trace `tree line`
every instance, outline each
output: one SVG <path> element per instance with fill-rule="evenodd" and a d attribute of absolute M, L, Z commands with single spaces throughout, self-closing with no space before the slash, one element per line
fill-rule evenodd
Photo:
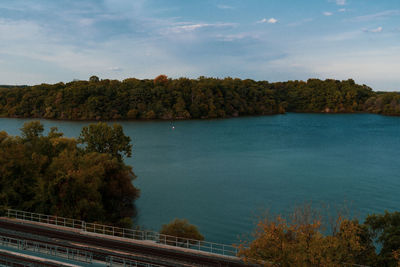
<path fill-rule="evenodd" d="M 33 121 L 24 124 L 21 130 L 21 136 L 10 136 L 5 131 L 0 131 L 0 211 L 10 208 L 65 217 L 94 222 L 117 225 L 123 227 L 130 227 L 132 223 L 132 218 L 135 214 L 134 200 L 139 196 L 139 190 L 132 185 L 135 176 L 130 166 L 124 164 L 123 157 L 131 155 L 130 137 L 125 136 L 120 125 L 109 126 L 105 123 L 92 124 L 83 128 L 79 139 L 67 138 L 54 127 L 45 136 L 43 125 L 38 121 Z"/>
<path fill-rule="evenodd" d="M 376 92 L 366 85 L 359 85 L 350 79 L 346 81 L 310 79 L 306 81 L 294 81 L 270 83 L 266 81 L 245 80 L 228 78 L 222 79 L 200 77 L 196 79 L 181 78 L 172 80 L 163 74 L 153 79 L 141 79 L 130 78 L 122 81 L 105 79 L 101 80 L 94 75 L 87 81 L 73 81 L 68 83 L 46 84 L 31 86 L 8 87 L 0 86 L 0 116 L 7 117 L 39 118 L 73 120 L 106 120 L 129 119 L 161 119 L 165 120 L 180 119 L 200 119 L 225 118 L 241 116 L 278 114 L 288 112 L 317 112 L 342 113 L 365 112 L 389 115 L 400 115 L 400 94 Z"/>

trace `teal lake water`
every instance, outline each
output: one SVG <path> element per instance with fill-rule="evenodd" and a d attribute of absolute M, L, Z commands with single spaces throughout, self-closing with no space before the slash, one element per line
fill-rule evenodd
<path fill-rule="evenodd" d="M 147 228 L 157 230 L 175 217 L 184 218 L 197 225 L 208 241 L 235 243 L 239 235 L 249 233 L 254 227 L 256 215 L 267 209 L 274 213 L 286 213 L 299 204 L 306 202 L 340 205 L 346 201 L 355 215 L 362 219 L 369 213 L 400 210 L 400 117 L 389 117 L 367 114 L 287 114 L 283 115 L 218 120 L 174 122 L 175 130 L 170 122 L 120 122 L 133 141 L 133 157 L 127 160 L 138 177 L 134 184 L 141 189 L 141 198 L 136 202 L 138 210 L 137 222 Z M 46 129 L 55 125 L 68 137 L 77 137 L 86 122 L 51 121 L 43 120 Z M 28 120 L 0 118 L 0 130 L 4 130 L 13 135 L 19 134 L 19 128 Z"/>

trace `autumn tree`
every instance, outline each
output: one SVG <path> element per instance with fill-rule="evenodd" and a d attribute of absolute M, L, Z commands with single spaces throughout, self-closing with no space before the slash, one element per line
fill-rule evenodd
<path fill-rule="evenodd" d="M 25 123 L 21 129 L 22 137 L 23 138 L 28 141 L 33 139 L 42 136 L 44 129 L 43 125 L 38 121 L 33 121 Z"/>
<path fill-rule="evenodd" d="M 309 206 L 296 209 L 287 218 L 280 215 L 274 217 L 266 216 L 258 222 L 252 241 L 244 242 L 239 246 L 239 256 L 248 262 L 260 264 L 268 266 L 343 266 L 344 263 L 349 264 L 360 264 L 361 256 L 367 252 L 371 252 L 368 247 L 361 241 L 362 229 L 357 221 L 351 221 L 340 216 L 336 219 L 335 224 L 330 235 L 325 235 L 326 230 L 323 225 L 323 220 L 319 213 Z"/>
<path fill-rule="evenodd" d="M 114 124 L 111 126 L 104 122 L 100 122 L 98 123 L 83 127 L 79 138 L 80 142 L 85 145 L 85 150 L 89 152 L 109 153 L 114 156 L 120 160 L 122 160 L 123 155 L 131 158 L 132 152 L 132 146 L 130 143 L 131 140 L 130 137 L 124 134 L 122 126 L 118 124 Z"/>
<path fill-rule="evenodd" d="M 168 78 L 167 76 L 162 74 L 162 75 L 157 76 L 154 80 L 154 84 L 157 85 L 162 85 L 164 86 L 168 84 Z"/>

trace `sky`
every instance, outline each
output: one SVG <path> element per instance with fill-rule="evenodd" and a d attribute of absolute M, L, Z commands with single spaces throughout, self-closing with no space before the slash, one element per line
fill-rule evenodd
<path fill-rule="evenodd" d="M 354 79 L 357 83 L 366 84 L 377 91 L 400 91 L 400 0 L 94 0 L 0 0 L 0 84 L 31 84 L 67 82 L 77 79 L 87 80 L 91 75 L 96 75 L 102 79 L 153 78 L 162 73 L 172 78 L 186 77 L 195 78 L 202 76 L 223 78 L 228 77 L 269 81 L 306 80 L 310 78 Z"/>

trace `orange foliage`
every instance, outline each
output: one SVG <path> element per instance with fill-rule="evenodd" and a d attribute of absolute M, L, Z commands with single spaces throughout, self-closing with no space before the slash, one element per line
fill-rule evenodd
<path fill-rule="evenodd" d="M 162 75 L 157 76 L 154 80 L 154 84 L 157 85 L 164 85 L 168 84 L 168 78 L 167 76 L 162 74 Z"/>
<path fill-rule="evenodd" d="M 239 256 L 243 258 L 246 262 L 256 263 L 265 266 L 343 266 L 344 263 L 349 264 L 355 264 L 358 256 L 366 249 L 359 238 L 360 230 L 359 223 L 344 219 L 340 215 L 336 221 L 336 226 L 339 231 L 327 236 L 323 234 L 322 219 L 308 206 L 304 208 L 298 209 L 286 219 L 281 216 L 270 218 L 266 217 L 258 223 L 256 230 L 253 234 L 254 240 L 243 244 L 239 245 Z"/>

